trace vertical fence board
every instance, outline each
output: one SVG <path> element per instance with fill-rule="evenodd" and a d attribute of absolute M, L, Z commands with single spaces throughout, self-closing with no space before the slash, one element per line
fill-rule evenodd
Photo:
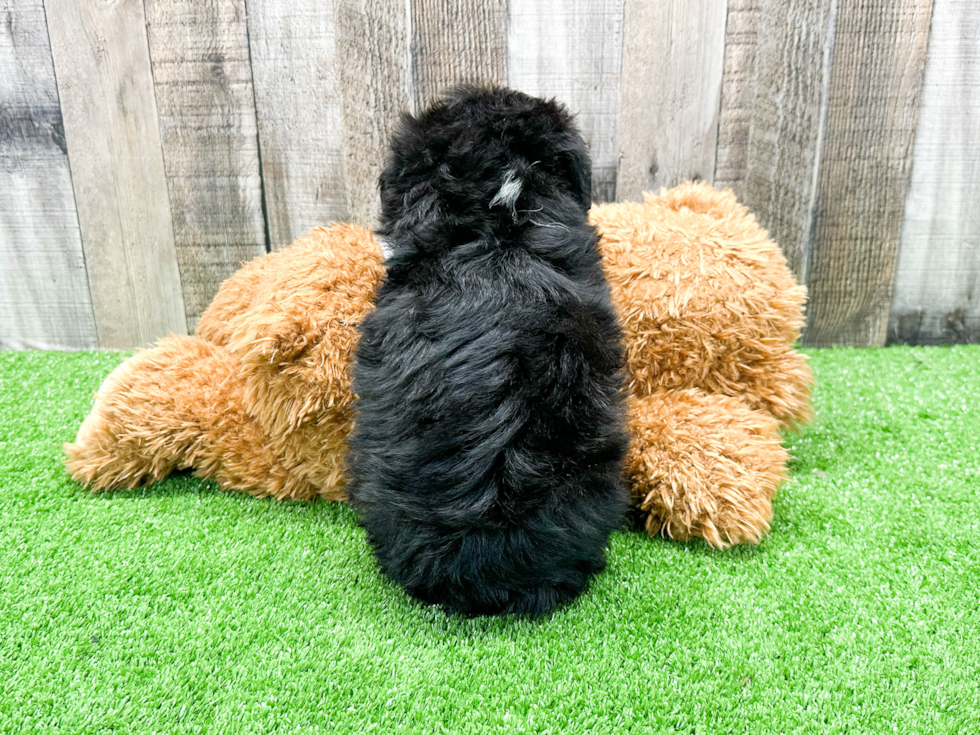
<path fill-rule="evenodd" d="M 186 316 L 190 330 L 213 297 L 219 285 L 245 261 L 265 251 L 265 229 L 262 208 L 257 135 L 244 1 L 145 0 L 151 63 Z"/>
<path fill-rule="evenodd" d="M 380 206 L 377 184 L 390 138 L 400 114 L 409 110 L 412 98 L 408 5 L 404 0 L 333 0 L 339 47 L 343 49 L 343 63 L 339 65 L 344 127 L 344 168 L 347 184 L 347 200 L 352 220 L 367 225 L 375 224 Z"/>
<path fill-rule="evenodd" d="M 378 211 L 377 180 L 398 114 L 428 105 L 444 88 L 460 82 L 501 83 L 564 102 L 576 116 L 593 156 L 595 199 L 636 198 L 643 191 L 698 177 L 732 188 L 782 246 L 795 274 L 810 287 L 807 345 L 980 342 L 980 6 L 972 0 L 627 0 L 305 0 L 0 0 L 0 347 L 135 347 L 194 323 L 221 281 L 249 257 L 287 244 L 310 228 L 340 218 L 374 225 Z"/>
<path fill-rule="evenodd" d="M 140 0 L 122 0 L 109 4 L 98 0 L 46 0 L 48 25 L 65 126 L 66 139 L 100 347 L 127 348 L 148 343 L 170 332 L 185 333 L 186 327 L 151 74 L 143 5 Z"/>
<path fill-rule="evenodd" d="M 832 71 L 828 92 L 826 124 L 822 149 L 808 274 L 810 297 L 805 342 L 815 346 L 842 344 L 864 346 L 885 344 L 899 237 L 910 172 L 916 120 L 931 18 L 932 0 L 898 0 L 890 2 L 841 3 L 837 12 Z"/>
<path fill-rule="evenodd" d="M 461 83 L 479 83 L 506 84 L 507 0 L 411 0 L 411 32 L 413 98 L 416 111 L 437 100 L 444 88 Z"/>
<path fill-rule="evenodd" d="M 626 4 L 625 33 L 623 52 L 619 137 L 620 160 L 617 199 L 638 199 L 643 191 L 677 184 L 689 179 L 713 180 L 714 175 L 724 51 L 727 0 L 631 0 Z"/>
<path fill-rule="evenodd" d="M 980 342 L 980 6 L 973 0 L 935 0 L 929 51 L 913 157 L 912 179 L 906 203 L 889 336 L 891 341 L 925 344 L 956 342 Z"/>
<path fill-rule="evenodd" d="M 507 59 L 508 84 L 529 94 L 557 98 L 577 114 L 577 123 L 590 149 L 593 167 L 593 197 L 601 202 L 615 198 L 619 155 L 618 124 L 623 35 L 623 0 L 509 0 Z"/>
<path fill-rule="evenodd" d="M 795 275 L 805 283 L 808 279 L 807 268 L 816 191 L 821 141 L 825 115 L 833 38 L 836 0 L 761 0 L 755 52 L 749 136 L 740 195 L 783 250 Z"/>
<path fill-rule="evenodd" d="M 337 57 L 335 50 L 335 31 L 331 3 L 314 0 L 246 0 L 249 40 L 259 134 L 259 148 L 270 248 L 282 248 L 313 227 L 346 218 L 348 214 L 343 167 L 343 139 L 337 67 L 349 62 L 344 52 Z"/>
<path fill-rule="evenodd" d="M 5 0 L 0 6 L 0 194 L 0 348 L 53 348 L 92 349 L 98 345 L 83 255 L 50 47 L 41 0 Z"/>
<path fill-rule="evenodd" d="M 729 0 L 725 32 L 725 43 L 717 144 L 714 173 L 715 186 L 731 188 L 741 200 L 745 195 L 744 186 L 747 174 L 749 142 L 755 93 L 755 69 L 758 40 L 758 28 L 761 18 L 761 0 Z"/>

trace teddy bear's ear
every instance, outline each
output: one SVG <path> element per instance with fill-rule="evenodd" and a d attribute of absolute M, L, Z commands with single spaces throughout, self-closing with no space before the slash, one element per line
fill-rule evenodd
<path fill-rule="evenodd" d="M 275 268 L 278 253 L 274 252 L 254 259 L 245 264 L 235 273 L 222 283 L 215 297 L 199 318 L 195 331 L 195 335 L 218 346 L 226 346 L 231 337 L 232 332 L 255 302 L 257 293 L 262 284 L 269 276 L 268 270 Z"/>
<path fill-rule="evenodd" d="M 720 190 L 703 181 L 689 181 L 668 190 L 662 190 L 659 196 L 649 192 L 644 192 L 644 203 L 649 204 L 658 204 L 674 211 L 686 210 L 718 219 L 747 216 L 747 208 L 740 204 L 730 189 Z"/>

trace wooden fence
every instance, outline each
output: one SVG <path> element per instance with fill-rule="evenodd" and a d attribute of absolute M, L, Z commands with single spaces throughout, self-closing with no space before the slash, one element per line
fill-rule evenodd
<path fill-rule="evenodd" d="M 376 181 L 387 139 L 399 111 L 419 108 L 454 81 L 491 81 L 562 100 L 575 112 L 592 150 L 597 198 L 637 199 L 642 192 L 698 177 L 733 189 L 781 244 L 798 276 L 811 290 L 805 341 L 810 345 L 980 342 L 980 4 L 975 0 L 0 0 L 0 347 L 125 348 L 146 344 L 165 333 L 190 331 L 222 280 L 248 258 L 285 245 L 312 226 L 343 218 L 371 224 L 377 210 Z"/>

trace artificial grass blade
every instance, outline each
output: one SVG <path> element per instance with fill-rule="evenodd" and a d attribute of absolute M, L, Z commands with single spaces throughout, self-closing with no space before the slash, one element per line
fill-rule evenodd
<path fill-rule="evenodd" d="M 331 503 L 278 503 L 225 492 L 185 474 L 138 491 L 93 496 L 66 478 L 60 445 L 72 439 L 98 385 L 122 356 L 109 353 L 0 353 L 0 732 L 144 732 L 193 733 L 304 732 L 697 732 L 980 732 L 980 499 L 980 346 L 950 348 L 813 351 L 818 419 L 804 432 L 788 437 L 793 475 L 777 496 L 772 534 L 759 546 L 720 551 L 622 532 L 612 537 L 608 568 L 579 602 L 542 620 L 452 618 L 412 602 L 379 575 L 351 509 Z"/>

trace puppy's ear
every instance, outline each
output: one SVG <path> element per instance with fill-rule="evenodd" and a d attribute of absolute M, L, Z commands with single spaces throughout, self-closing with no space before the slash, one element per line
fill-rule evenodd
<path fill-rule="evenodd" d="M 418 243 L 434 238 L 434 234 L 431 230 L 440 221 L 440 205 L 438 192 L 427 182 L 422 182 L 413 186 L 405 192 L 396 205 L 392 207 L 383 220 L 379 233 L 382 237 L 390 237 L 395 240 L 407 238 L 406 242 Z"/>
<path fill-rule="evenodd" d="M 565 176 L 573 188 L 572 195 L 581 205 L 587 209 L 592 205 L 592 178 L 591 161 L 583 140 L 577 132 L 573 132 L 570 136 L 562 156 L 562 160 Z"/>

